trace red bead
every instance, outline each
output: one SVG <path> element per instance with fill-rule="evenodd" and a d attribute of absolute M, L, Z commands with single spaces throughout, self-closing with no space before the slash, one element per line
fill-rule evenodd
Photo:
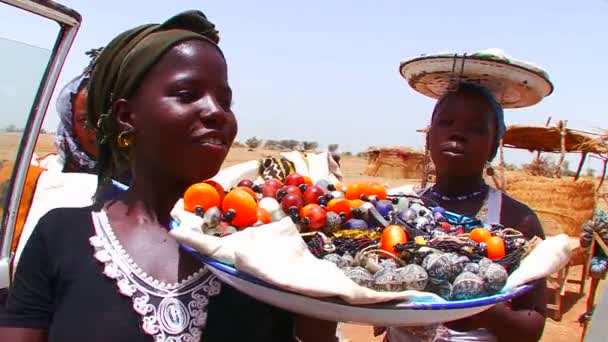
<path fill-rule="evenodd" d="M 265 181 L 263 185 L 262 186 L 262 195 L 265 197 L 269 197 L 276 198 L 276 193 L 279 189 L 283 187 L 283 183 L 277 179 L 270 179 L 266 181 Z"/>
<path fill-rule="evenodd" d="M 288 185 L 284 187 L 283 188 L 287 194 L 293 194 L 301 197 L 302 195 L 302 193 L 299 187 L 292 185 Z"/>
<path fill-rule="evenodd" d="M 248 179 L 243 179 L 236 185 L 240 187 L 242 186 L 245 187 L 252 188 L 254 184 L 253 181 L 252 181 Z"/>
<path fill-rule="evenodd" d="M 293 173 L 286 177 L 285 184 L 287 185 L 291 185 L 298 186 L 302 184 L 305 184 L 305 177 L 297 173 Z"/>
<path fill-rule="evenodd" d="M 304 204 L 303 199 L 299 196 L 292 194 L 288 194 L 283 197 L 283 198 L 281 202 L 282 209 L 287 213 L 288 213 L 291 207 L 295 207 L 298 211 L 302 208 Z"/>
<path fill-rule="evenodd" d="M 445 221 L 439 223 L 443 231 L 447 233 L 448 231 L 449 233 L 452 227 L 451 224 Z"/>
<path fill-rule="evenodd" d="M 317 204 L 318 204 L 319 197 L 324 196 L 325 192 L 321 187 L 317 186 L 311 186 L 311 187 L 307 189 L 304 193 L 303 197 L 305 202 L 308 204 L 312 203 Z"/>
<path fill-rule="evenodd" d="M 319 230 L 325 226 L 327 213 L 325 209 L 316 204 L 309 204 L 302 208 L 301 213 L 302 218 L 306 221 L 305 227 L 312 230 Z"/>

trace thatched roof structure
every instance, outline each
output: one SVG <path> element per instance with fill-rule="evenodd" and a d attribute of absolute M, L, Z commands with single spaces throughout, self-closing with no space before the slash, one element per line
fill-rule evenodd
<path fill-rule="evenodd" d="M 576 152 L 581 154 L 581 158 L 576 172 L 575 181 L 579 178 L 583 165 L 588 154 L 602 156 L 608 154 L 608 145 L 601 135 L 572 129 L 566 128 L 567 121 L 559 121 L 555 127 L 549 127 L 551 118 L 549 118 L 545 127 L 512 125 L 508 127 L 500 147 L 500 162 L 504 167 L 503 147 L 529 150 L 538 152 L 535 161 L 539 161 L 541 152 L 559 153 L 560 157 L 555 168 L 557 177 L 560 177 L 561 166 L 565 158 L 565 153 Z M 602 175 L 598 189 L 603 182 L 608 164 L 608 159 L 605 159 Z"/>
<path fill-rule="evenodd" d="M 500 147 L 501 176 L 502 180 L 500 187 L 512 197 L 530 206 L 537 214 L 541 220 L 544 229 L 551 233 L 564 232 L 571 236 L 578 236 L 583 223 L 592 218 L 596 203 L 596 184 L 593 180 L 578 179 L 587 155 L 601 155 L 608 152 L 608 148 L 599 135 L 566 128 L 566 121 L 559 121 L 555 127 L 548 127 L 550 118 L 546 127 L 530 126 L 512 126 L 508 127 Z M 550 171 L 550 175 L 543 175 L 525 172 L 511 172 L 505 173 L 503 147 L 522 149 L 538 152 L 531 166 L 536 162 L 541 164 L 540 152 L 558 153 L 560 157 L 555 166 Z M 581 157 L 574 180 L 561 178 L 561 166 L 567 153 L 580 153 Z M 606 161 L 604 167 L 604 175 L 606 167 Z M 603 176 L 600 185 L 603 181 Z"/>
<path fill-rule="evenodd" d="M 422 176 L 426 158 L 424 153 L 405 147 L 371 147 L 366 151 L 368 158 L 368 165 L 366 171 L 367 176 L 378 176 L 394 178 L 419 178 Z"/>
<path fill-rule="evenodd" d="M 505 147 L 529 150 L 530 151 L 553 152 L 559 153 L 563 151 L 561 144 L 563 131 L 564 137 L 564 152 L 583 152 L 601 154 L 608 152 L 608 148 L 599 136 L 595 136 L 589 133 L 566 128 L 560 129 L 560 127 L 551 127 L 529 126 L 513 125 L 508 128 L 503 139 L 503 144 Z"/>

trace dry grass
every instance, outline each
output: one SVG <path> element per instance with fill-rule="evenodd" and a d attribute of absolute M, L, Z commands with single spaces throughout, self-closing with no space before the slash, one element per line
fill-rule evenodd
<path fill-rule="evenodd" d="M 16 156 L 18 146 L 20 142 L 21 138 L 21 133 L 0 133 L 0 160 L 14 160 Z M 56 151 L 54 144 L 54 136 L 49 134 L 41 134 L 39 136 L 35 151 L 39 155 L 45 155 L 52 152 Z"/>
<path fill-rule="evenodd" d="M 559 232 L 563 232 L 574 237 L 580 234 L 582 224 L 593 217 L 593 212 L 596 207 L 596 182 L 588 179 L 581 179 L 574 181 L 571 177 L 559 178 L 551 178 L 535 176 L 521 172 L 506 172 L 506 192 L 512 197 L 530 206 L 537 214 L 541 220 L 547 234 L 552 235 Z"/>

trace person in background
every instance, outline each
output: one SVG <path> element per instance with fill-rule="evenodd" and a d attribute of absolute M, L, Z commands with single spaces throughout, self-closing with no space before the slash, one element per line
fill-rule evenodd
<path fill-rule="evenodd" d="M 95 173 L 97 149 L 95 138 L 95 131 L 86 125 L 86 111 L 87 91 L 91 69 L 95 59 L 102 49 L 91 49 L 86 54 L 92 59 L 82 73 L 66 84 L 60 91 L 56 104 L 56 110 L 60 120 L 56 131 L 55 142 L 57 153 L 52 153 L 41 158 L 34 157 L 33 164 L 52 171 Z"/>
<path fill-rule="evenodd" d="M 491 173 L 489 164 L 496 155 L 501 140 L 505 132 L 503 109 L 490 92 L 477 84 L 462 83 L 452 92 L 448 93 L 438 100 L 432 115 L 427 144 L 436 169 L 436 183 L 421 193 L 423 198 L 450 211 L 477 218 L 489 224 L 499 224 L 519 230 L 529 239 L 535 236 L 544 238 L 542 227 L 535 213 L 524 204 L 489 186 L 484 182 L 483 173 L 485 168 Z M 386 341 L 394 342 L 427 340 L 440 341 L 538 341 L 542 335 L 546 318 L 546 281 L 536 281 L 532 290 L 506 303 L 500 303 L 481 313 L 461 320 L 446 323 L 442 326 L 413 328 L 393 327 L 388 329 Z"/>

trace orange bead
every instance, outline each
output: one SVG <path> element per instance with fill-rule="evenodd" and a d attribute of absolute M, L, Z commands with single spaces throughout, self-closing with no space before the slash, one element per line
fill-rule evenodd
<path fill-rule="evenodd" d="M 365 202 L 365 201 L 358 199 L 354 199 L 356 200 L 350 200 L 350 205 L 352 209 L 360 208 Z"/>
<path fill-rule="evenodd" d="M 347 187 L 348 186 L 342 183 L 338 183 L 336 184 L 335 185 L 335 189 L 338 191 L 342 191 L 342 192 L 346 191 Z"/>
<path fill-rule="evenodd" d="M 206 183 L 196 183 L 188 188 L 184 194 L 184 210 L 191 212 L 195 212 L 196 207 L 199 206 L 205 211 L 213 207 L 218 207 L 220 204 L 220 196 L 217 191 L 213 186 Z"/>
<path fill-rule="evenodd" d="M 489 259 L 494 260 L 500 259 L 506 255 L 506 250 L 504 240 L 500 237 L 496 236 L 492 236 L 486 241 L 487 249 L 487 255 Z"/>
<path fill-rule="evenodd" d="M 361 183 L 353 183 L 349 185 L 348 185 L 345 193 L 345 197 L 350 200 L 360 199 L 361 197 L 364 193 L 366 189 L 365 185 Z"/>
<path fill-rule="evenodd" d="M 251 188 L 243 186 L 241 186 L 236 188 L 241 189 L 245 191 L 251 195 L 253 199 L 257 202 L 257 196 L 256 194 Z"/>
<path fill-rule="evenodd" d="M 382 231 L 381 239 L 380 243 L 381 249 L 394 255 L 396 254 L 395 245 L 400 244 L 406 243 L 408 239 L 407 233 L 405 231 L 403 227 L 396 225 L 390 225 Z"/>
<path fill-rule="evenodd" d="M 330 211 L 338 214 L 343 213 L 345 214 L 347 219 L 349 219 L 351 215 L 350 210 L 351 210 L 350 201 L 346 199 L 342 198 L 337 198 L 329 201 L 327 205 L 327 211 Z"/>
<path fill-rule="evenodd" d="M 211 180 L 204 180 L 206 181 L 202 182 L 210 185 L 214 187 L 218 193 L 220 197 L 220 204 L 221 202 L 225 196 L 225 191 L 222 185 L 221 186 L 218 182 Z"/>
<path fill-rule="evenodd" d="M 257 215 L 257 219 L 265 224 L 267 224 L 271 222 L 271 216 L 269 212 L 263 208 L 259 207 L 258 206 Z"/>
<path fill-rule="evenodd" d="M 491 234 L 487 229 L 479 227 L 472 230 L 469 234 L 469 239 L 470 239 L 478 243 L 485 242 L 491 237 Z"/>
<path fill-rule="evenodd" d="M 380 200 L 385 200 L 387 197 L 387 192 L 386 188 L 382 185 L 376 182 L 369 182 L 366 186 L 365 196 L 375 196 Z"/>
<path fill-rule="evenodd" d="M 235 211 L 235 216 L 231 223 L 233 225 L 238 228 L 244 228 L 253 225 L 258 220 L 258 207 L 256 202 L 248 192 L 239 188 L 235 188 L 226 195 L 222 204 L 222 209 L 223 213 L 227 213 L 231 209 Z"/>
<path fill-rule="evenodd" d="M 312 179 L 311 178 L 307 176 L 303 176 L 304 180 L 304 184 L 305 184 L 310 187 L 311 186 L 313 185 Z"/>

